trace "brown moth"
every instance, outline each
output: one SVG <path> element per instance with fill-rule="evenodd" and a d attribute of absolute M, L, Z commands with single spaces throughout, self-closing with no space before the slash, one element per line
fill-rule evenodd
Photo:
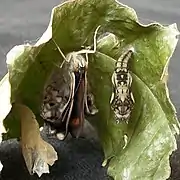
<path fill-rule="evenodd" d="M 113 90 L 110 102 L 112 110 L 113 110 L 115 114 L 116 122 L 119 123 L 120 121 L 124 121 L 128 122 L 132 110 L 134 105 L 134 100 L 133 95 L 131 91 L 132 77 L 129 71 L 129 66 L 128 64 L 130 59 L 131 59 L 134 52 L 134 48 L 132 47 L 130 47 L 124 52 L 116 62 L 115 65 L 115 69 L 113 73 L 112 78 Z"/>
<path fill-rule="evenodd" d="M 53 94 L 55 94 L 57 99 L 53 106 L 54 106 L 53 113 L 50 104 L 51 103 L 47 103 L 49 107 L 46 113 L 47 115 L 49 112 L 49 117 L 45 117 L 45 112 L 42 116 L 46 123 L 53 129 L 52 134 L 56 134 L 59 139 L 63 140 L 68 134 L 69 131 L 72 136 L 78 138 L 82 130 L 84 122 L 84 112 L 89 115 L 93 115 L 98 111 L 94 105 L 93 100 L 93 96 L 86 91 L 88 91 L 87 86 L 88 85 L 87 80 L 88 58 L 88 53 L 95 53 L 96 49 L 96 36 L 99 26 L 98 27 L 95 32 L 94 39 L 94 49 L 90 51 L 89 46 L 87 49 L 83 49 L 79 51 L 70 53 L 65 57 L 58 46 L 54 40 L 54 42 L 59 51 L 66 61 L 62 62 L 61 69 L 64 62 L 67 67 L 67 71 L 70 78 L 70 91 L 67 103 L 63 104 L 63 108 L 60 109 L 61 102 L 57 92 Z M 42 108 L 42 112 L 46 111 Z M 45 107 L 44 103 L 43 107 Z"/>

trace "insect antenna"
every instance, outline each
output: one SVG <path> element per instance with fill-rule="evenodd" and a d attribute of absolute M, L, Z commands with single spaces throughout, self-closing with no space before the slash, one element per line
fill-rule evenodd
<path fill-rule="evenodd" d="M 52 39 L 52 40 L 56 46 L 59 52 L 63 58 L 64 60 L 60 66 L 61 69 L 64 64 L 66 60 L 68 63 L 68 61 L 64 54 L 59 47 L 53 38 Z"/>

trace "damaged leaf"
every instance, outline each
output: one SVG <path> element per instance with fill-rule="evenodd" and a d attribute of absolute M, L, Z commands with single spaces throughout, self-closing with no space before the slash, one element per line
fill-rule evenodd
<path fill-rule="evenodd" d="M 44 173 L 49 173 L 49 167 L 48 165 L 52 166 L 57 159 L 58 159 L 57 154 L 53 147 L 42 139 L 40 135 L 39 128 L 39 126 L 33 113 L 28 107 L 23 105 L 18 104 L 16 105 L 15 106 L 17 112 L 18 112 L 21 122 L 21 144 L 23 156 L 25 160 L 26 165 L 30 174 L 37 173 L 39 177 Z"/>

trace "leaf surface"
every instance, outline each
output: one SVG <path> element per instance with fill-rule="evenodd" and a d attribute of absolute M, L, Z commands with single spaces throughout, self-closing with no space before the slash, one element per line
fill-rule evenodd
<path fill-rule="evenodd" d="M 5 79 L 11 86 L 11 98 L 7 95 L 5 95 L 9 110 L 6 106 L 0 109 L 0 115 L 4 110 L 7 114 L 1 118 L 1 123 L 5 116 L 9 113 L 4 122 L 7 130 L 6 138 L 15 137 L 19 137 L 20 133 L 18 129 L 20 123 L 15 115 L 17 112 L 12 108 L 10 113 L 10 103 L 19 103 L 30 109 L 26 113 L 33 113 L 39 123 L 41 123 L 40 110 L 44 88 L 50 78 L 52 73 L 64 60 L 58 50 L 59 47 L 65 55 L 70 52 L 80 50 L 84 46 L 93 46 L 93 37 L 96 28 L 100 25 L 100 29 L 98 32 L 98 45 L 96 53 L 89 56 L 88 80 L 91 90 L 95 97 L 95 103 L 99 110 L 98 114 L 89 120 L 95 127 L 99 135 L 105 154 L 105 162 L 110 159 L 108 171 L 111 176 L 118 180 L 140 179 L 147 180 L 167 179 L 170 173 L 169 156 L 176 147 L 175 134 L 179 134 L 179 123 L 175 114 L 175 110 L 169 98 L 167 84 L 169 60 L 173 53 L 178 40 L 177 36 L 179 33 L 175 24 L 168 26 L 163 26 L 157 23 L 151 24 L 147 26 L 138 23 L 138 19 L 134 10 L 113 0 L 100 1 L 96 0 L 89 1 L 85 0 L 72 0 L 64 3 L 54 8 L 52 12 L 50 23 L 47 30 L 35 45 L 25 45 L 17 46 L 9 52 L 7 59 L 9 79 Z M 134 56 L 130 63 L 130 70 L 133 78 L 132 89 L 135 99 L 135 106 L 128 124 L 124 123 L 116 124 L 114 116 L 109 103 L 112 91 L 112 86 L 111 77 L 115 67 L 115 62 L 120 56 L 123 51 L 129 45 L 133 46 L 135 50 Z M 27 139 L 28 146 L 32 145 Z M 29 169 L 33 168 L 30 162 Z M 39 143 L 44 147 L 44 143 Z M 36 132 L 37 137 L 39 137 L 38 133 Z"/>

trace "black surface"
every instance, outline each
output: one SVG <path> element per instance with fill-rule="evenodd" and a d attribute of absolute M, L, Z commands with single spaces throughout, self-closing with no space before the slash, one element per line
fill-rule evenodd
<path fill-rule="evenodd" d="M 0 2 L 0 78 L 6 73 L 5 59 L 5 55 L 14 45 L 21 44 L 28 40 L 32 41 L 40 37 L 47 27 L 50 17 L 52 7 L 60 2 L 60 0 L 52 0 L 48 1 L 40 0 L 35 1 L 25 0 L 5 0 Z M 60 159 L 51 169 L 52 175 L 43 175 L 41 179 L 47 180 L 49 179 L 54 180 L 58 179 L 63 180 L 102 180 L 107 179 L 106 170 L 101 167 L 101 163 L 103 159 L 103 153 L 98 142 L 90 140 L 81 139 L 77 140 L 69 140 L 65 142 L 60 142 L 52 138 L 50 141 L 58 152 Z M 180 24 L 180 0 L 121 0 L 125 3 L 135 9 L 142 22 L 151 22 L 152 19 L 163 24 L 170 24 L 175 23 Z M 23 161 L 19 146 L 16 140 L 10 140 L 2 143 L 0 147 L 0 160 L 2 160 L 4 167 L 1 179 L 6 180 L 19 180 L 38 179 L 37 176 L 29 176 L 29 175 Z M 179 81 L 180 71 L 180 63 L 179 59 L 180 53 L 180 44 L 178 44 L 177 48 L 172 58 L 169 69 L 169 82 L 170 96 L 177 109 L 178 114 L 180 114 L 180 85 Z M 178 140 L 178 149 L 172 156 L 171 160 L 172 172 L 171 179 L 176 180 L 180 180 L 180 140 Z"/>
<path fill-rule="evenodd" d="M 45 138 L 48 142 L 50 142 L 58 153 L 59 160 L 50 168 L 51 173 L 42 175 L 40 179 L 43 180 L 59 180 L 57 179 L 64 180 L 109 180 L 107 174 L 106 169 L 101 166 L 103 159 L 103 153 L 101 148 L 98 142 L 92 139 L 85 139 L 81 138 L 77 140 L 75 139 L 71 139 L 64 141 L 60 141 L 54 138 L 49 139 Z M 2 143 L 0 150 L 0 158 L 4 166 L 4 167 L 1 173 L 1 179 L 6 180 L 34 180 L 39 179 L 36 174 L 32 176 L 30 176 L 26 168 L 22 155 L 19 143 L 15 140 L 9 140 Z"/>

